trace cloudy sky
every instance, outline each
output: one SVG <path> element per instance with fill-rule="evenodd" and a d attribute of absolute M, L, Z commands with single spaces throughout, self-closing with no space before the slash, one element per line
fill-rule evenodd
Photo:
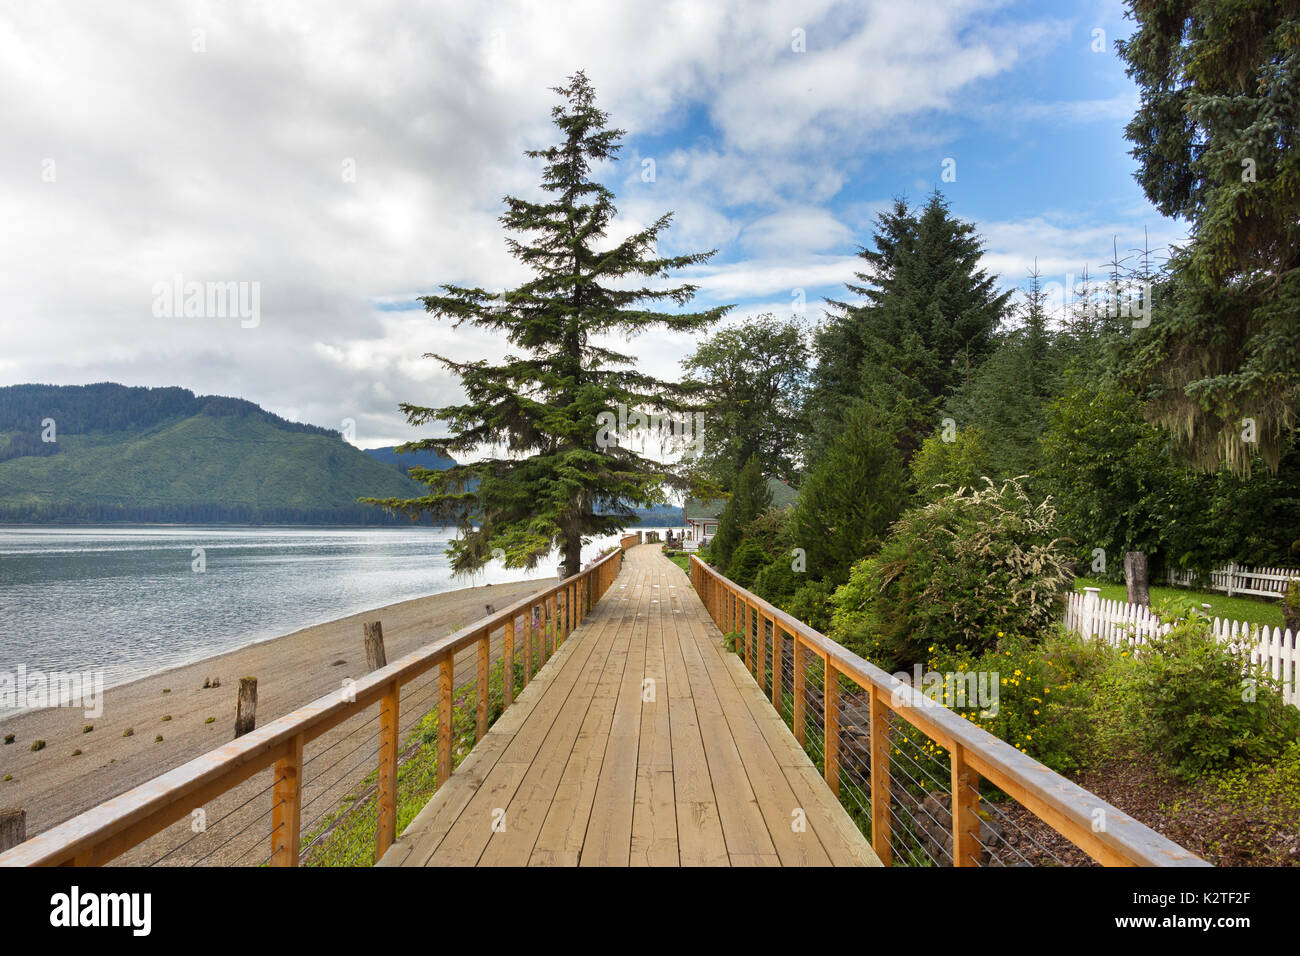
<path fill-rule="evenodd" d="M 362 448 L 414 438 L 396 407 L 400 400 L 436 405 L 458 400 L 457 382 L 423 353 L 435 349 L 461 358 L 500 353 L 491 336 L 437 324 L 414 299 L 447 282 L 502 289 L 525 278 L 505 248 L 499 222 L 503 195 L 538 196 L 539 165 L 522 151 L 551 143 L 552 87 L 584 68 L 616 125 L 627 131 L 621 160 L 598 171 L 620 200 L 619 236 L 672 209 L 676 215 L 662 252 L 720 251 L 688 277 L 702 288 L 696 306 L 735 303 L 734 319 L 768 311 L 789 316 L 802 289 L 810 322 L 854 273 L 874 215 L 896 195 L 919 201 L 939 186 L 957 215 L 976 222 L 987 247 L 987 267 L 1017 286 L 1036 257 L 1046 280 L 1058 281 L 1143 245 L 1162 248 L 1185 233 L 1149 206 L 1136 183 L 1122 130 L 1137 101 L 1112 44 L 1131 29 L 1119 2 L 856 0 L 852 2 L 431 2 L 63 3 L 10 1 L 0 8 L 0 300 L 0 384 L 120 382 L 245 397 L 289 418 L 336 428 L 351 418 Z M 156 299 L 178 281 L 258 283 L 259 321 L 164 314 Z M 631 345 L 648 368 L 672 375 L 691 339 L 660 334 Z"/>

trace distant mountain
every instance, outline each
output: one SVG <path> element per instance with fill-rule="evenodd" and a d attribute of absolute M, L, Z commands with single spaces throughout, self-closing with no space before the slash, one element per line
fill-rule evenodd
<path fill-rule="evenodd" d="M 416 452 L 400 455 L 396 453 L 396 445 L 362 450 L 376 460 L 395 466 L 402 475 L 407 475 L 409 468 L 417 466 L 437 470 L 445 470 L 457 464 L 454 459 L 431 452 Z"/>
<path fill-rule="evenodd" d="M 684 522 L 682 505 L 657 505 L 650 508 L 639 508 L 633 509 L 638 516 L 639 524 L 655 527 L 680 527 Z"/>
<path fill-rule="evenodd" d="M 184 388 L 136 388 L 106 383 L 87 386 L 20 385 L 0 388 L 0 522 L 81 521 L 373 524 L 407 522 L 356 501 L 361 496 L 415 496 L 423 490 L 389 462 L 349 445 L 337 431 L 288 421 L 243 399 L 197 395 Z"/>

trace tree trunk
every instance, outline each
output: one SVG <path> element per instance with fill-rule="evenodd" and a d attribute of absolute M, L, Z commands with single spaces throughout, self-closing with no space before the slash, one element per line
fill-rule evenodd
<path fill-rule="evenodd" d="M 1149 607 L 1150 600 L 1147 556 L 1142 552 L 1130 551 L 1125 554 L 1124 565 L 1127 590 L 1127 598 L 1129 603 Z"/>
<path fill-rule="evenodd" d="M 581 569 L 581 534 L 576 534 L 571 536 L 566 536 L 563 561 L 560 572 L 561 578 L 566 578 L 578 573 Z"/>

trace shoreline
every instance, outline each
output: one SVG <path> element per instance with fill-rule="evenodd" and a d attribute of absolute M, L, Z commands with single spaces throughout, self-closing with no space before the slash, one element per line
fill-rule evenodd
<path fill-rule="evenodd" d="M 101 716 L 87 719 L 81 707 L 49 708 L 19 712 L 0 718 L 0 737 L 14 734 L 14 743 L 0 746 L 0 806 L 26 808 L 28 838 L 233 739 L 236 694 L 241 676 L 258 677 L 258 726 L 274 720 L 337 688 L 344 678 L 359 678 L 365 671 L 362 622 L 381 620 L 388 658 L 393 660 L 484 616 L 487 603 L 500 607 L 543 589 L 555 579 L 540 578 L 445 591 L 358 612 L 274 636 L 104 689 Z M 220 687 L 202 688 L 207 678 L 220 679 Z M 39 739 L 46 743 L 39 751 L 30 750 Z"/>

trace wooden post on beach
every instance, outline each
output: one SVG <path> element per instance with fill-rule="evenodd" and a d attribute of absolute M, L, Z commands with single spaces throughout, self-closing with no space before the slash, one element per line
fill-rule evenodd
<path fill-rule="evenodd" d="M 0 808 L 0 852 L 3 852 L 25 841 L 25 809 L 18 807 Z"/>
<path fill-rule="evenodd" d="M 256 728 L 257 678 L 253 677 L 243 677 L 240 682 L 237 700 L 237 711 L 235 725 L 235 739 Z"/>
<path fill-rule="evenodd" d="M 368 672 L 383 668 L 387 663 L 381 621 L 365 622 L 363 628 L 366 659 Z"/>

